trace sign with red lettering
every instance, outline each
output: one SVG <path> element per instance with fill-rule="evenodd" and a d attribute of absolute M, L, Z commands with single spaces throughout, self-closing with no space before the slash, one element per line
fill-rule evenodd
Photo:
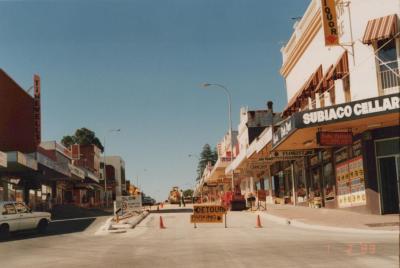
<path fill-rule="evenodd" d="M 339 32 L 338 28 L 337 21 L 336 9 L 335 0 L 321 0 L 321 4 L 322 18 L 324 31 L 325 41 L 325 45 L 328 46 L 334 46 L 339 44 Z"/>
<path fill-rule="evenodd" d="M 353 141 L 353 136 L 351 132 L 318 132 L 317 135 L 317 141 L 319 145 L 324 146 L 339 146 L 352 145 Z"/>
<path fill-rule="evenodd" d="M 40 94 L 40 90 L 41 86 L 40 79 L 39 75 L 34 74 L 34 79 L 34 108 L 33 112 L 34 122 L 34 138 L 36 146 L 40 144 L 41 140 L 41 111 Z"/>

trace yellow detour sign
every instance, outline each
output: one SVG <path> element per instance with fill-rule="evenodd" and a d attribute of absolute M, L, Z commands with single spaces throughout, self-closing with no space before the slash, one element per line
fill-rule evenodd
<path fill-rule="evenodd" d="M 191 216 L 191 223 L 221 223 L 223 222 L 223 218 L 222 214 L 194 214 L 192 215 Z"/>
<path fill-rule="evenodd" d="M 212 214 L 226 214 L 227 211 L 225 207 L 224 206 L 216 205 L 196 205 L 193 207 L 193 211 L 195 215 L 198 214 L 207 214 L 205 215 Z"/>

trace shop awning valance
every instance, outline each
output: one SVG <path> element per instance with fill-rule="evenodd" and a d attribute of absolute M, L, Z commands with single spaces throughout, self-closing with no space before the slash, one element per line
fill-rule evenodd
<path fill-rule="evenodd" d="M 365 44 L 370 44 L 375 41 L 386 39 L 390 38 L 394 36 L 398 33 L 398 19 L 396 14 L 392 14 L 394 15 L 390 15 L 371 20 L 368 22 L 364 35 L 362 42 Z"/>
<path fill-rule="evenodd" d="M 317 69 L 310 77 L 301 88 L 289 101 L 286 107 L 283 111 L 283 114 L 286 115 L 296 110 L 299 108 L 301 101 L 305 98 L 307 98 L 311 96 L 322 79 L 323 78 L 322 65 L 320 65 Z"/>
<path fill-rule="evenodd" d="M 334 80 L 341 79 L 349 73 L 348 57 L 348 53 L 346 50 L 340 57 L 335 64 L 336 65 L 331 65 L 327 70 L 323 77 L 322 82 L 317 86 L 316 91 L 317 93 L 321 93 L 325 91 L 330 89 L 333 86 Z"/>

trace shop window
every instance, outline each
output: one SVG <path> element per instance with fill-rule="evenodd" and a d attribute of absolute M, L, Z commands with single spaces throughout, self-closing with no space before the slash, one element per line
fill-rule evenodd
<path fill-rule="evenodd" d="M 332 162 L 331 164 L 330 162 L 325 164 L 324 165 L 323 169 L 324 181 L 324 190 L 325 200 L 327 201 L 331 201 L 335 199 L 335 183 L 336 185 L 335 178 L 333 172 Z"/>
<path fill-rule="evenodd" d="M 5 193 L 3 185 L 0 185 L 0 201 L 4 201 L 4 193 Z M 0 182 L 1 184 L 1 180 Z"/>
<path fill-rule="evenodd" d="M 399 50 L 398 48 L 399 44 L 399 40 L 393 39 L 389 41 L 386 39 L 377 41 L 375 48 L 378 51 L 376 56 L 377 60 L 378 83 L 380 90 L 380 95 L 391 94 L 399 91 L 400 84 L 399 71 Z"/>
<path fill-rule="evenodd" d="M 393 138 L 395 139 L 390 139 L 376 142 L 376 155 L 378 156 L 382 156 L 399 154 L 400 150 L 400 138 Z"/>

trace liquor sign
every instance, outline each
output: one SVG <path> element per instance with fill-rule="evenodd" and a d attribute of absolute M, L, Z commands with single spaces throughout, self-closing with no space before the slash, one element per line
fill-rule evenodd
<path fill-rule="evenodd" d="M 337 21 L 336 9 L 335 0 L 321 0 L 321 4 L 322 18 L 324 31 L 325 41 L 325 46 L 334 46 L 339 45 L 339 31 Z"/>
<path fill-rule="evenodd" d="M 7 154 L 3 152 L 0 151 L 0 167 L 7 167 Z"/>
<path fill-rule="evenodd" d="M 40 78 L 38 75 L 34 75 L 34 105 L 33 109 L 34 127 L 34 135 L 35 145 L 39 145 L 41 141 L 41 106 L 40 101 L 41 87 Z"/>
<path fill-rule="evenodd" d="M 324 146 L 339 146 L 352 145 L 353 141 L 353 136 L 351 132 L 317 132 L 317 141 L 319 145 Z"/>

